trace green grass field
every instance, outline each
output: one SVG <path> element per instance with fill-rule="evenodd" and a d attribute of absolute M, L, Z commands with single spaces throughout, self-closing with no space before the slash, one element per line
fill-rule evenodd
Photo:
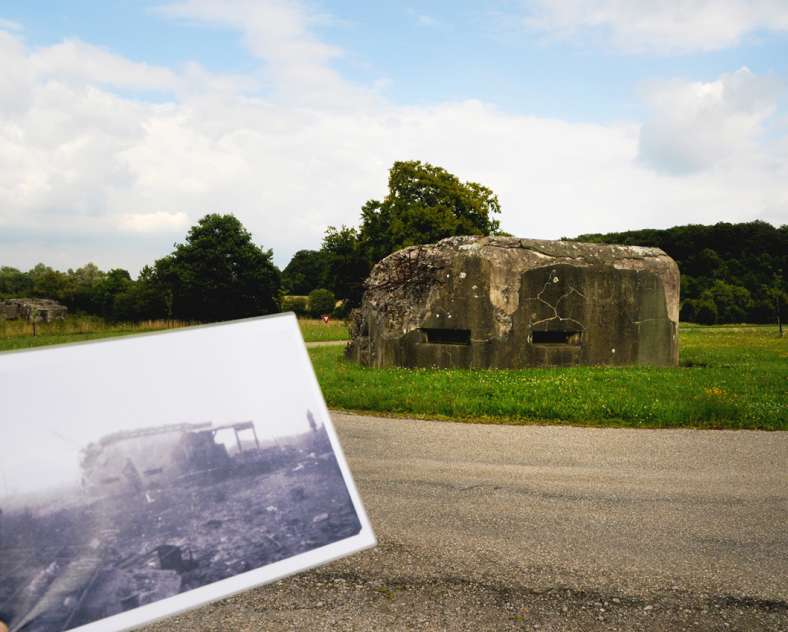
<path fill-rule="evenodd" d="M 0 321 L 0 351 L 5 351 L 76 342 L 177 328 L 189 325 L 183 322 L 158 320 L 135 323 L 107 323 L 100 318 L 79 316 L 70 316 L 62 320 L 49 323 L 40 323 L 36 325 L 37 336 L 32 334 L 32 324 L 22 321 Z"/>
<path fill-rule="evenodd" d="M 63 320 L 50 323 L 41 323 L 36 325 L 37 335 L 32 336 L 32 324 L 22 321 L 0 321 L 0 351 L 6 351 L 50 345 L 76 342 L 183 327 L 190 323 L 160 320 L 137 323 L 107 323 L 99 318 L 79 316 L 70 316 Z M 308 342 L 343 340 L 348 338 L 347 326 L 341 321 L 332 321 L 326 324 L 319 320 L 302 319 L 298 321 L 304 338 Z"/>
<path fill-rule="evenodd" d="M 349 336 L 348 330 L 346 324 L 340 320 L 332 320 L 327 324 L 318 319 L 299 319 L 299 323 L 302 333 L 306 342 L 320 342 L 342 340 L 347 340 Z"/>
<path fill-rule="evenodd" d="M 774 327 L 743 326 L 706 327 L 681 326 L 681 368 L 621 367 L 581 367 L 566 369 L 490 370 L 366 369 L 344 360 L 342 348 L 321 348 L 309 350 L 328 405 L 333 408 L 396 415 L 478 421 L 493 423 L 565 423 L 602 426 L 786 429 L 786 388 L 788 384 L 788 338 L 779 338 Z"/>
<path fill-rule="evenodd" d="M 778 338 L 775 327 L 682 325 L 680 341 L 681 368 L 621 367 L 581 367 L 566 369 L 491 370 L 367 369 L 344 360 L 342 346 L 311 349 L 310 354 L 328 404 L 333 408 L 393 415 L 479 421 L 489 423 L 565 423 L 604 426 L 787 429 L 786 394 L 788 387 L 788 338 Z M 39 335 L 32 337 L 29 324 L 14 322 L 0 323 L 0 351 L 126 335 L 186 325 L 163 321 L 109 325 L 97 319 L 71 318 L 61 322 L 37 326 Z M 299 320 L 306 341 L 344 340 L 348 334 L 344 323 L 335 320 L 327 325 L 318 320 Z"/>

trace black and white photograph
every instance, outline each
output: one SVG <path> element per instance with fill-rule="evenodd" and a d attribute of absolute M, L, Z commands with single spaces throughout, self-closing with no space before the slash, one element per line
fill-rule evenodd
<path fill-rule="evenodd" d="M 69 630 L 122 630 L 214 600 L 374 545 L 375 539 L 342 455 L 294 317 L 286 315 L 102 342 L 94 342 L 0 356 L 0 616 L 13 632 L 59 632 Z"/>

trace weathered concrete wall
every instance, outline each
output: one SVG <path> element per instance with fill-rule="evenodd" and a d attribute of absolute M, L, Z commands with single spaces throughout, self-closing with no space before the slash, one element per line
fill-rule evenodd
<path fill-rule="evenodd" d="M 15 298 L 17 299 L 0 299 L 0 319 L 5 319 L 9 320 L 18 319 L 23 319 L 30 322 L 34 319 L 38 322 L 49 322 L 65 318 L 68 310 L 65 306 L 51 299 Z"/>
<path fill-rule="evenodd" d="M 160 487 L 171 484 L 183 476 L 227 465 L 230 459 L 225 446 L 216 443 L 209 424 L 207 430 L 196 425 L 192 430 L 186 424 L 169 427 L 145 429 L 141 432 L 108 436 L 82 450 L 81 463 L 84 489 L 93 495 L 112 495 Z M 134 490 L 136 484 L 140 489 Z"/>
<path fill-rule="evenodd" d="M 19 304 L 9 301 L 0 300 L 0 320 L 6 319 L 9 320 L 14 320 L 20 318 L 19 308 Z"/>
<path fill-rule="evenodd" d="M 678 364 L 679 271 L 674 261 L 659 249 L 494 237 L 455 237 L 431 245 L 408 248 L 391 255 L 376 265 L 369 277 L 363 303 L 351 331 L 350 357 L 368 366 L 507 368 L 604 364 L 609 365 L 647 364 L 669 366 Z"/>

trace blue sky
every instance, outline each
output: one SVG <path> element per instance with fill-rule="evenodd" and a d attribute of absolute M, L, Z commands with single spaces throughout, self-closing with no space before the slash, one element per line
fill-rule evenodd
<path fill-rule="evenodd" d="M 203 213 L 216 210 L 234 211 L 283 267 L 296 249 L 317 247 L 326 225 L 356 224 L 365 199 L 384 196 L 387 169 L 396 159 L 423 159 L 490 186 L 501 196 L 503 228 L 524 236 L 551 238 L 584 232 L 762 218 L 775 224 L 788 222 L 788 121 L 785 89 L 788 78 L 788 4 L 779 0 L 736 0 L 667 2 L 600 0 L 380 3 L 279 0 L 189 0 L 173 2 L 26 2 L 0 7 L 0 62 L 7 71 L 0 92 L 0 167 L 7 166 L 0 178 L 0 264 L 28 267 L 41 260 L 63 268 L 89 262 L 135 270 L 165 253 Z"/>
<path fill-rule="evenodd" d="M 488 100 L 507 111 L 579 121 L 604 122 L 644 114 L 637 92 L 641 82 L 648 79 L 678 77 L 707 82 L 732 69 L 745 66 L 755 73 L 788 77 L 788 36 L 761 29 L 747 33 L 737 45 L 717 50 L 676 54 L 624 54 L 619 50 L 578 40 L 556 42 L 539 35 L 526 36 L 516 23 L 516 2 L 421 2 L 408 6 L 400 2 L 359 3 L 353 0 L 312 4 L 318 16 L 314 31 L 327 41 L 342 48 L 346 55 L 334 65 L 349 79 L 363 83 L 387 80 L 385 94 L 398 104 L 424 104 L 469 98 Z M 21 3 L 4 11 L 3 16 L 23 26 L 26 43 L 36 47 L 55 44 L 66 38 L 78 38 L 135 60 L 173 68 L 194 60 L 212 71 L 236 73 L 253 72 L 260 64 L 243 45 L 236 30 L 219 25 L 199 24 L 170 18 L 157 11 L 162 2 L 72 1 L 53 10 L 52 2 L 39 0 Z"/>

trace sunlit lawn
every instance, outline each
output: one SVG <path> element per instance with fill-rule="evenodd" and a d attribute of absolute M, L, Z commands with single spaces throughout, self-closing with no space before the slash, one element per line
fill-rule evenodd
<path fill-rule="evenodd" d="M 327 324 L 318 319 L 299 319 L 299 323 L 302 333 L 306 342 L 317 342 L 328 341 L 347 340 L 349 336 L 346 324 L 341 320 L 330 320 Z"/>
<path fill-rule="evenodd" d="M 49 323 L 40 323 L 36 325 L 36 336 L 33 335 L 33 328 L 31 324 L 21 320 L 7 321 L 0 321 L 0 351 L 4 351 L 90 340 L 189 326 L 186 322 L 158 320 L 135 323 L 108 323 L 99 318 L 86 316 L 70 316 L 65 319 Z M 348 334 L 345 322 L 332 320 L 327 324 L 319 320 L 304 319 L 299 321 L 302 333 L 307 342 L 339 340 L 347 339 Z"/>
<path fill-rule="evenodd" d="M 615 426 L 786 429 L 786 388 L 788 384 L 788 338 L 778 338 L 775 327 L 741 326 L 710 327 L 688 326 L 681 328 L 681 368 L 619 367 L 587 367 L 516 370 L 367 369 L 344 360 L 342 348 L 311 349 L 310 353 L 328 404 L 334 408 L 400 415 L 461 419 L 501 423 L 541 422 Z"/>
<path fill-rule="evenodd" d="M 21 320 L 7 321 L 0 321 L 0 351 L 4 351 L 91 340 L 182 327 L 188 324 L 178 321 L 152 320 L 135 323 L 108 323 L 99 318 L 86 316 L 70 316 L 65 319 L 48 323 L 36 323 L 36 335 L 33 335 L 33 328 L 31 324 Z"/>
<path fill-rule="evenodd" d="M 503 423 L 548 422 L 614 426 L 787 429 L 786 392 L 788 385 L 788 338 L 779 338 L 774 326 L 708 326 L 682 325 L 680 340 L 681 368 L 619 367 L 587 367 L 515 370 L 367 369 L 345 360 L 342 347 L 311 348 L 310 353 L 328 404 L 334 408 L 389 414 Z M 30 324 L 16 321 L 0 322 L 0 351 L 126 335 L 183 326 L 180 322 L 154 321 L 132 324 L 108 324 L 96 318 L 70 317 L 61 322 L 37 325 L 37 335 L 33 337 Z M 299 320 L 304 339 L 311 342 L 347 339 L 347 327 L 340 321 Z"/>

